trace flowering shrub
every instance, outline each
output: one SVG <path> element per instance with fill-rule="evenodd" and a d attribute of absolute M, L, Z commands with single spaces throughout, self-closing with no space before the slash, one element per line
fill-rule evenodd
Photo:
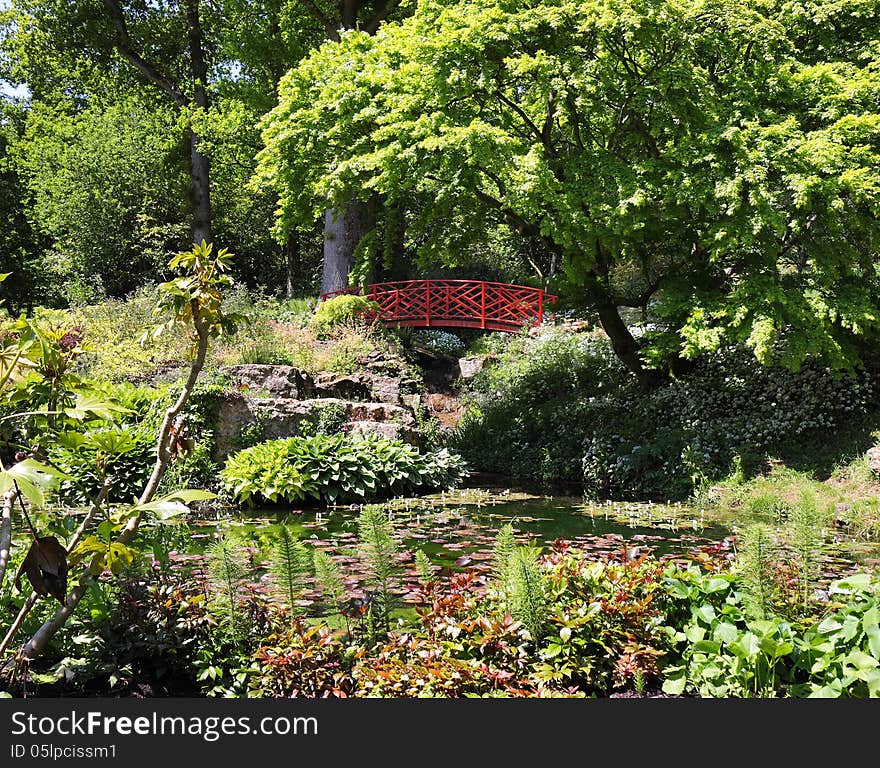
<path fill-rule="evenodd" d="M 466 347 L 463 341 L 455 334 L 440 330 L 430 330 L 413 333 L 413 340 L 439 355 L 459 356 L 464 354 Z"/>

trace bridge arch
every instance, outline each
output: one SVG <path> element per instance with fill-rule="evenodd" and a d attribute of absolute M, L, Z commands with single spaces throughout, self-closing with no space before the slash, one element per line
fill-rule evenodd
<path fill-rule="evenodd" d="M 555 304 L 557 297 L 547 293 L 540 288 L 487 281 L 463 280 L 427 279 L 379 283 L 368 285 L 364 295 L 378 304 L 378 320 L 388 327 L 406 326 L 416 328 L 474 328 L 512 333 L 517 333 L 526 325 L 537 325 L 543 322 L 549 306 Z M 361 293 L 360 289 L 344 289 L 321 295 L 322 301 L 337 295 L 348 293 Z"/>

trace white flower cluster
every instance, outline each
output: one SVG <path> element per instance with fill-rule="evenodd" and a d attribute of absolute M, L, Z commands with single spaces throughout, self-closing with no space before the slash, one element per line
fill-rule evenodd
<path fill-rule="evenodd" d="M 466 347 L 463 341 L 455 334 L 439 330 L 427 330 L 423 331 L 419 331 L 413 334 L 415 340 L 432 351 L 438 354 L 457 356 L 464 354 Z"/>

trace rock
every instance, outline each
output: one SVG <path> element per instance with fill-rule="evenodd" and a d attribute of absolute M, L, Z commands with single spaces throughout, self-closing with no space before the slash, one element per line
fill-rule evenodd
<path fill-rule="evenodd" d="M 866 454 L 869 468 L 876 474 L 880 474 L 880 444 L 869 449 Z"/>
<path fill-rule="evenodd" d="M 233 395 L 221 398 L 216 429 L 217 458 L 221 459 L 242 447 L 242 433 L 251 432 L 250 439 L 259 441 L 288 437 L 299 433 L 299 426 L 304 420 L 316 425 L 322 408 L 337 407 L 343 411 L 347 424 L 345 428 L 360 434 L 372 432 L 416 444 L 418 438 L 414 414 L 410 409 L 395 404 L 351 401 L 337 398 L 296 399 L 237 396 Z"/>
<path fill-rule="evenodd" d="M 460 371 L 461 378 L 466 379 L 472 378 L 479 372 L 490 364 L 491 357 L 488 355 L 477 355 L 460 358 L 458 362 Z"/>
<path fill-rule="evenodd" d="M 421 406 L 421 395 L 417 394 L 408 394 L 406 395 L 400 395 L 400 400 L 404 406 L 414 411 L 415 411 Z"/>
<path fill-rule="evenodd" d="M 378 375 L 370 377 L 372 378 L 370 389 L 373 400 L 383 403 L 398 403 L 402 402 L 401 387 L 401 380 L 395 377 Z"/>
<path fill-rule="evenodd" d="M 247 395 L 284 398 L 289 399 L 302 399 L 312 396 L 315 390 L 315 386 L 310 375 L 304 371 L 286 365 L 246 364 L 244 365 L 226 366 L 220 370 L 230 378 L 235 389 Z"/>
<path fill-rule="evenodd" d="M 349 400 L 369 400 L 371 395 L 371 389 L 368 383 L 364 381 L 363 377 L 354 375 L 338 375 L 328 372 L 318 373 L 315 379 L 315 394 L 322 398 L 337 398 Z"/>
<path fill-rule="evenodd" d="M 404 427 L 400 423 L 392 422 L 354 421 L 347 424 L 347 431 L 351 434 L 358 434 L 363 435 L 374 434 L 386 439 L 405 440 Z"/>

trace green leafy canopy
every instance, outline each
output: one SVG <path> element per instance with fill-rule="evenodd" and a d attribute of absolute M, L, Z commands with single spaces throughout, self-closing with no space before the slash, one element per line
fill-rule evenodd
<path fill-rule="evenodd" d="M 339 206 L 352 194 L 425 202 L 411 212 L 409 236 L 425 250 L 440 249 L 459 234 L 442 225 L 453 213 L 475 230 L 502 221 L 560 256 L 570 293 L 592 308 L 649 307 L 661 324 L 642 346 L 649 362 L 659 365 L 672 354 L 691 357 L 729 342 L 746 343 L 763 363 L 776 359 L 794 368 L 809 355 L 822 355 L 835 366 L 848 367 L 858 358 L 853 339 L 876 336 L 880 323 L 876 263 L 880 216 L 880 147 L 878 9 L 855 0 L 798 2 L 591 0 L 525 0 L 460 2 L 421 0 L 410 19 L 385 26 L 375 37 L 354 31 L 314 52 L 281 81 L 278 106 L 263 121 L 264 144 L 255 184 L 275 187 L 279 203 L 279 235 L 320 215 L 329 201 Z"/>

